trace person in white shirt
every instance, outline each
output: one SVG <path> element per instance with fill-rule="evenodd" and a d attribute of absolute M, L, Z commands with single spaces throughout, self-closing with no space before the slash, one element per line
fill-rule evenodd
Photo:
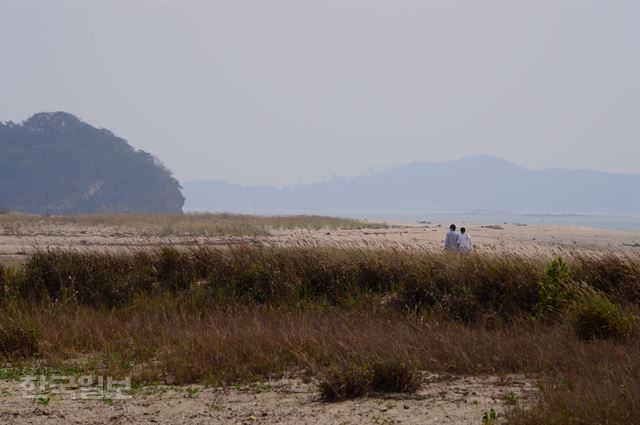
<path fill-rule="evenodd" d="M 469 253 L 472 249 L 471 238 L 463 226 L 460 230 L 460 234 L 457 240 L 457 248 L 458 252 L 465 254 Z"/>
<path fill-rule="evenodd" d="M 446 234 L 444 246 L 445 251 L 450 251 L 454 252 L 458 250 L 458 233 L 455 232 L 456 228 L 455 224 L 451 224 L 449 228 L 449 232 Z"/>

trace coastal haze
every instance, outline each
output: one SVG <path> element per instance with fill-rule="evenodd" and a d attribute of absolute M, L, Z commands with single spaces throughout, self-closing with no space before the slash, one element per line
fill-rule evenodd
<path fill-rule="evenodd" d="M 185 211 L 234 211 L 256 214 L 271 214 L 316 213 L 360 217 L 380 217 L 411 220 L 452 220 L 456 217 L 465 221 L 486 223 L 492 220 L 526 223 L 545 223 L 569 224 L 602 227 L 640 229 L 640 174 L 616 174 L 583 170 L 567 170 L 557 169 L 529 170 L 496 157 L 476 156 L 448 162 L 414 163 L 383 172 L 356 177 L 336 178 L 313 184 L 282 188 L 261 186 L 245 186 L 213 181 L 183 182 L 183 192 L 186 198 Z"/>
<path fill-rule="evenodd" d="M 585 169 L 624 174 L 640 174 L 640 47 L 638 2 L 489 2 L 485 3 L 405 2 L 250 3 L 194 2 L 24 2 L 0 1 L 0 120 L 19 122 L 40 111 L 67 111 L 94 126 L 107 128 L 136 147 L 159 157 L 180 182 L 211 180 L 247 185 L 290 186 L 313 183 L 336 176 L 358 176 L 416 162 L 449 161 L 476 155 L 493 155 L 534 171 L 546 168 Z"/>

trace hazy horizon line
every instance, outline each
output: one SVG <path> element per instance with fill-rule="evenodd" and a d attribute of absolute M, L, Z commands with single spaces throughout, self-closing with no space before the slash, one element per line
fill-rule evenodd
<path fill-rule="evenodd" d="M 510 164 L 528 171 L 558 171 L 581 172 L 588 172 L 621 176 L 628 176 L 640 178 L 640 170 L 636 173 L 629 173 L 587 168 L 568 168 L 552 167 L 532 168 L 526 167 L 514 161 L 506 159 L 496 155 L 488 154 L 476 154 L 445 160 L 420 160 L 380 167 L 369 167 L 369 171 L 358 174 L 341 174 L 333 173 L 320 179 L 311 182 L 303 183 L 295 183 L 279 185 L 278 184 L 242 183 L 215 177 L 195 179 L 178 179 L 180 183 L 191 183 L 214 182 L 245 187 L 267 187 L 280 189 L 302 187 L 327 182 L 334 180 L 347 179 L 379 175 L 409 166 L 431 164 L 441 164 L 452 163 L 472 159 L 491 159 Z"/>

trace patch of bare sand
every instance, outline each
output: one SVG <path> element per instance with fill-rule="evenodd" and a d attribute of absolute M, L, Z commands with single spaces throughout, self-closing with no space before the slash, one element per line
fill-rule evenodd
<path fill-rule="evenodd" d="M 490 225 L 471 225 L 466 225 L 467 232 L 472 238 L 473 246 L 477 251 L 512 252 L 533 255 L 540 254 L 545 255 L 559 251 L 592 252 L 640 253 L 640 231 L 626 231 L 555 225 L 524 225 L 512 224 Z M 438 251 L 442 249 L 445 235 L 448 230 L 448 224 L 441 223 L 421 224 L 397 222 L 387 229 L 310 230 L 306 229 L 275 231 L 271 239 L 286 243 L 308 243 L 317 245 L 382 246 L 414 248 Z"/>
<path fill-rule="evenodd" d="M 316 384 L 303 382 L 297 379 L 281 379 L 259 384 L 220 389 L 206 388 L 202 386 L 180 387 L 146 387 L 134 393 L 132 400 L 90 401 L 51 399 L 46 405 L 23 398 L 18 381 L 0 381 L 0 423 L 25 424 L 259 424 L 312 424 L 316 425 L 335 424 L 480 424 L 483 413 L 493 408 L 500 416 L 514 401 L 527 405 L 534 400 L 536 391 L 535 380 L 519 375 L 502 376 L 446 377 L 425 374 L 421 391 L 411 395 L 396 394 L 363 398 L 337 403 L 320 402 Z"/>

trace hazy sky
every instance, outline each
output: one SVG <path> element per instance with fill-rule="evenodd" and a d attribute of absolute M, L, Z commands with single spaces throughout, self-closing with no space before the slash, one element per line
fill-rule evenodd
<path fill-rule="evenodd" d="M 35 112 L 65 110 L 94 125 L 107 128 L 136 146 L 157 155 L 182 180 L 210 178 L 242 183 L 291 184 L 314 181 L 333 174 L 351 175 L 414 161 L 447 160 L 475 154 L 493 154 L 528 167 L 586 168 L 640 174 L 640 2 L 483 2 L 148 2 L 0 1 L 0 120 L 22 121 Z"/>

